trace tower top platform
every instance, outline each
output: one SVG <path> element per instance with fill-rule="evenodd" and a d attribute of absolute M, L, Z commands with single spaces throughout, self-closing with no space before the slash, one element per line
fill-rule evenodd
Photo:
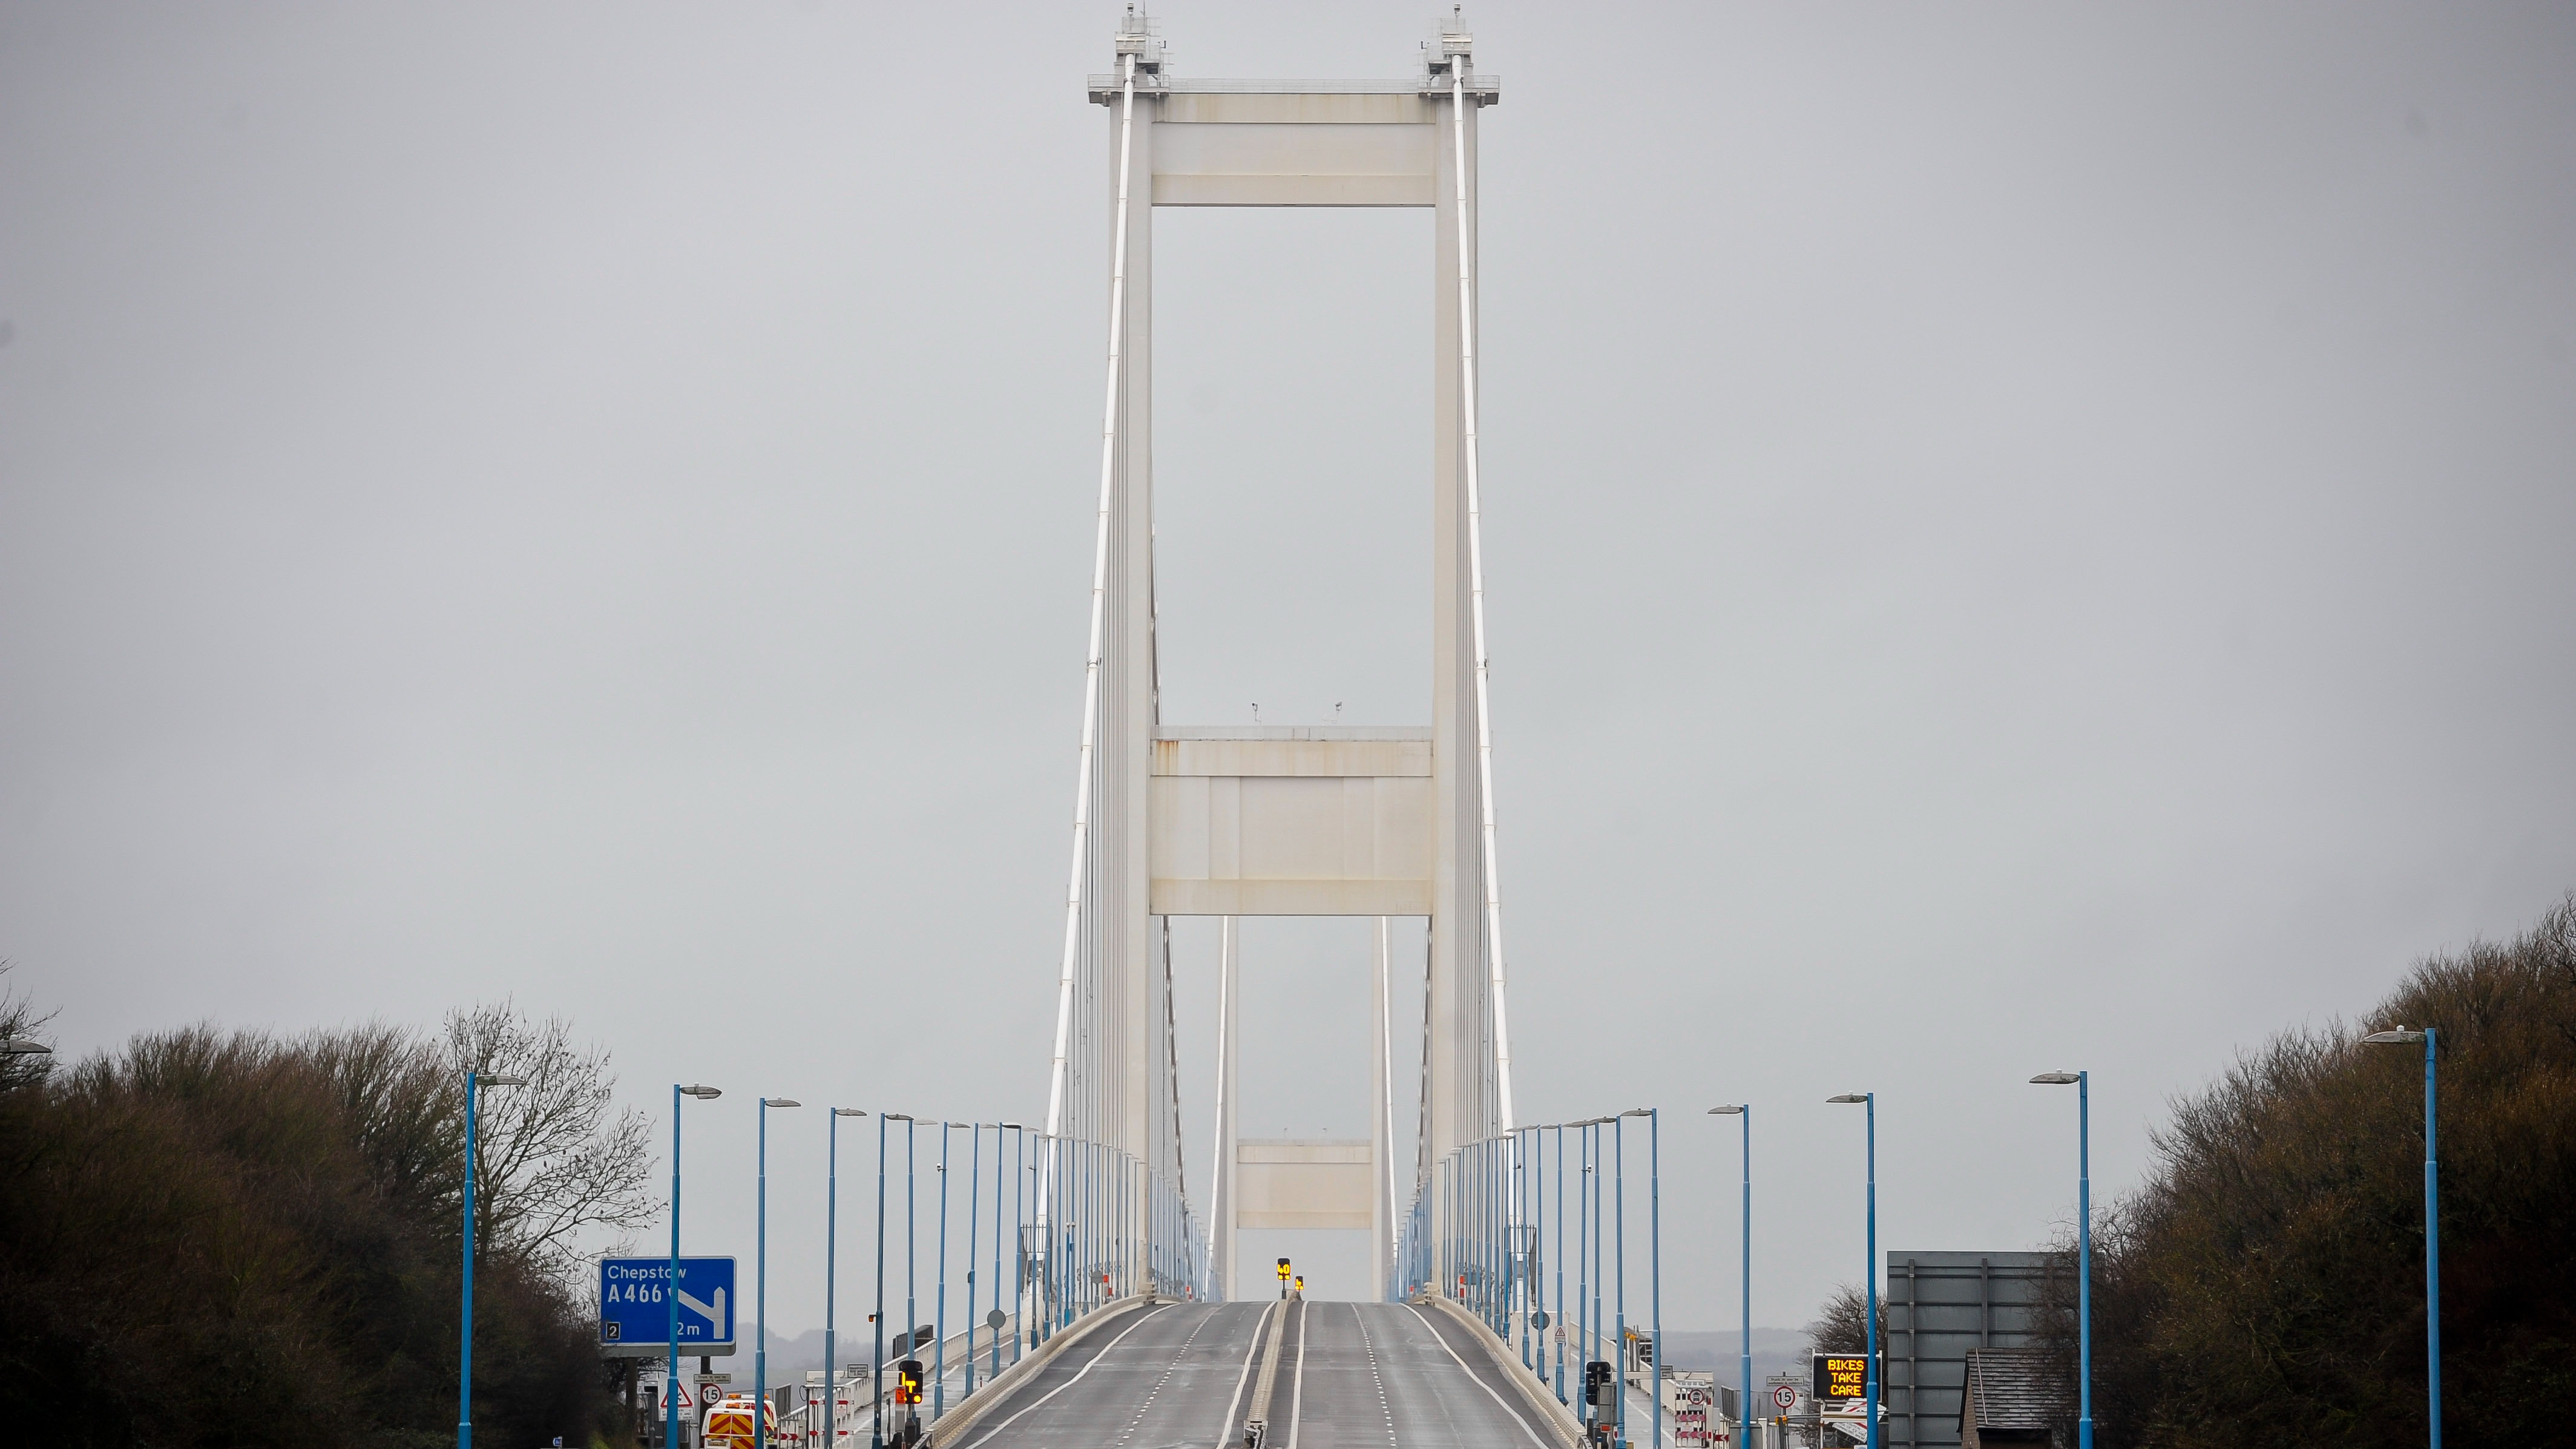
<path fill-rule="evenodd" d="M 1428 75 L 1413 79 L 1238 79 L 1178 76 L 1140 70 L 1137 77 L 1138 94 L 1372 95 L 1395 95 L 1446 98 L 1452 90 L 1447 75 Z M 1491 74 L 1469 74 L 1464 77 L 1465 91 L 1478 107 L 1499 104 L 1502 78 Z M 1122 77 L 1114 72 L 1087 76 L 1088 97 L 1093 104 L 1116 104 L 1122 92 Z"/>

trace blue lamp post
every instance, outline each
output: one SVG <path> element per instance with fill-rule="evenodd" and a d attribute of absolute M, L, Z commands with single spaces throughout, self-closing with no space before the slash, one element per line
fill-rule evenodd
<path fill-rule="evenodd" d="M 1593 1364 L 1607 1364 L 1602 1346 L 1602 1261 L 1602 1242 L 1610 1233 L 1602 1217 L 1602 1122 L 1611 1122 L 1606 1116 L 1597 1116 L 1584 1123 L 1584 1130 L 1592 1139 L 1592 1159 L 1584 1167 L 1592 1187 L 1592 1318 L 1589 1322 L 1592 1338 L 1584 1355 L 1584 1387 L 1588 1387 Z"/>
<path fill-rule="evenodd" d="M 680 1376 L 678 1298 L 680 1251 L 680 1220 L 681 1100 L 685 1097 L 711 1101 L 721 1096 L 720 1089 L 702 1085 L 681 1086 L 674 1084 L 674 1151 L 672 1169 L 671 1224 L 671 1250 L 664 1289 L 667 1297 L 669 1339 L 665 1390 L 666 1428 L 665 1449 L 680 1449 L 678 1407 Z"/>
<path fill-rule="evenodd" d="M 1591 1124 L 1588 1120 L 1572 1124 L 1576 1129 L 1577 1176 L 1575 1185 L 1577 1218 L 1576 1273 L 1574 1308 L 1575 1333 L 1574 1348 L 1579 1357 L 1573 1393 L 1589 1389 L 1589 1363 L 1597 1356 L 1593 1325 L 1597 1317 L 1597 1301 L 1591 1285 L 1597 1281 L 1593 1243 L 1596 1237 L 1591 1189 L 1593 1180 Z M 1577 1411 L 1578 1417 L 1590 1421 L 1589 1393 L 1582 1399 L 1586 1407 Z M 1573 1402 L 1566 1394 L 1559 1395 L 1562 1401 Z"/>
<path fill-rule="evenodd" d="M 1660 1304 L 1660 1229 L 1659 1108 L 1631 1109 L 1626 1115 L 1646 1117 L 1649 1123 L 1650 1287 L 1651 1342 L 1654 1360 L 1652 1437 L 1650 1443 L 1660 1449 L 1664 1442 L 1663 1345 Z"/>
<path fill-rule="evenodd" d="M 866 1117 L 864 1109 L 830 1108 L 827 1130 L 827 1213 L 826 1308 L 824 1382 L 826 1407 L 823 1449 L 837 1449 L 839 1389 L 834 1376 L 837 1203 L 837 1124 L 842 1117 Z"/>
<path fill-rule="evenodd" d="M 871 1449 L 884 1449 L 884 1428 L 882 1371 L 885 1359 L 885 1277 L 887 1178 L 887 1122 L 894 1120 L 911 1121 L 906 1114 L 882 1113 L 878 1116 L 879 1129 L 878 1192 L 876 1218 L 875 1312 L 870 1315 L 874 1339 L 871 1357 Z"/>
<path fill-rule="evenodd" d="M 2432 1449 L 2440 1449 L 2442 1437 L 2436 1100 L 2437 1033 L 2433 1027 L 2415 1030 L 2402 1026 L 2364 1036 L 2365 1045 L 2409 1045 L 2421 1040 L 2424 1054 L 2424 1173 L 2429 1441 Z"/>
<path fill-rule="evenodd" d="M 1749 1103 L 1712 1107 L 1707 1115 L 1734 1115 L 1740 1118 L 1742 1150 L 1741 1247 L 1740 1292 L 1741 1296 L 1740 1361 L 1742 1386 L 1738 1420 L 1739 1432 L 1748 1438 L 1752 1412 L 1752 1369 L 1750 1351 L 1750 1230 Z"/>
<path fill-rule="evenodd" d="M 2079 1394 L 2078 1449 L 2093 1449 L 2094 1424 L 2090 1403 L 2090 1360 L 2089 1109 L 2089 1071 L 2042 1073 L 2029 1080 L 2035 1085 L 2077 1085 L 2079 1089 Z"/>
<path fill-rule="evenodd" d="M 792 1099 L 759 1098 L 758 1123 L 756 1225 L 756 1299 L 755 1398 L 759 1407 L 754 1417 L 755 1449 L 766 1449 L 767 1408 L 765 1374 L 766 1317 L 765 1312 L 766 1160 L 766 1112 L 769 1108 L 798 1108 L 802 1104 Z"/>
<path fill-rule="evenodd" d="M 475 1183 L 478 1086 L 526 1086 L 526 1079 L 516 1075 L 488 1074 L 468 1070 L 466 1084 L 463 1207 L 462 1292 L 460 1339 L 460 1399 L 458 1433 L 458 1449 L 471 1449 L 471 1377 L 473 1336 L 473 1293 L 475 1258 Z M 22 1051 L 22 1044 L 13 1039 L 7 1043 L 10 1055 L 48 1053 L 46 1049 L 30 1042 L 33 1052 Z"/>
<path fill-rule="evenodd" d="M 964 1380 L 961 1397 L 972 1397 L 975 1380 L 975 1332 L 978 1325 L 975 1312 L 977 1281 L 975 1268 L 981 1208 L 980 1191 L 981 1144 L 981 1123 L 970 1123 L 970 1162 L 969 1227 L 967 1238 L 965 1285 L 966 1301 L 966 1351 L 964 1357 Z"/>
<path fill-rule="evenodd" d="M 898 1341 L 907 1360 L 918 1357 L 914 1331 L 918 1323 L 917 1294 L 917 1120 L 908 1115 L 902 1118 L 906 1125 L 906 1200 L 905 1327 Z M 907 1424 L 918 1411 L 907 1406 Z"/>
<path fill-rule="evenodd" d="M 1877 1331 L 1877 1293 L 1878 1255 L 1875 1231 L 1875 1158 L 1874 1093 L 1841 1094 L 1828 1099 L 1831 1104 L 1865 1104 L 1867 1120 L 1867 1244 L 1869 1268 L 1866 1284 L 1867 1369 L 1865 1409 L 1869 1449 L 1881 1449 L 1882 1436 L 1878 1413 L 1881 1393 Z"/>
<path fill-rule="evenodd" d="M 1544 1275 L 1546 1206 L 1542 1191 L 1545 1180 L 1545 1127 L 1529 1127 L 1530 1157 L 1525 1191 L 1530 1220 L 1529 1293 L 1537 1314 L 1524 1316 L 1525 1342 L 1535 1339 L 1536 1375 L 1543 1384 L 1548 1378 L 1545 1331 L 1548 1321 L 1546 1312 L 1548 1300 Z"/>
<path fill-rule="evenodd" d="M 1552 1128 L 1556 1136 L 1557 1166 L 1555 1185 L 1556 1217 L 1556 1238 L 1554 1260 L 1554 1322 L 1559 1344 L 1554 1382 L 1554 1392 L 1561 1404 L 1567 1402 L 1565 1379 L 1564 1318 L 1567 1311 L 1564 1284 L 1564 1230 L 1565 1222 L 1564 1193 L 1564 1124 L 1559 1123 Z M 1578 1235 L 1578 1254 L 1581 1248 L 1581 1241 Z M 1580 1292 L 1580 1281 L 1578 1273 L 1578 1296 Z"/>
<path fill-rule="evenodd" d="M 1611 1383 L 1614 1411 L 1614 1435 L 1619 1449 L 1628 1449 L 1626 1414 L 1629 1335 L 1625 1313 L 1626 1265 L 1624 1247 L 1624 1115 L 1613 1114 L 1600 1120 L 1610 1126 L 1610 1216 L 1607 1221 L 1612 1259 L 1613 1365 Z"/>
<path fill-rule="evenodd" d="M 937 1165 L 939 1226 L 936 1238 L 937 1264 L 935 1275 L 933 1362 L 931 1369 L 931 1391 L 934 1421 L 944 1415 L 945 1363 L 948 1252 L 949 1198 L 948 1177 L 952 1123 L 943 1120 L 938 1124 L 941 1136 L 940 1159 Z"/>
<path fill-rule="evenodd" d="M 1030 1314 L 1022 1305 L 1034 1306 L 1027 1254 L 1026 1190 L 1028 1181 L 1025 1154 L 1025 1126 L 1019 1123 L 1008 1122 L 1000 1124 L 1014 1133 L 1013 1171 L 1014 1267 L 1013 1283 L 1014 1341 L 1013 1364 L 1018 1363 L 1028 1338 L 1027 1327 Z M 1000 1369 L 996 1355 L 994 1373 L 998 1376 Z"/>

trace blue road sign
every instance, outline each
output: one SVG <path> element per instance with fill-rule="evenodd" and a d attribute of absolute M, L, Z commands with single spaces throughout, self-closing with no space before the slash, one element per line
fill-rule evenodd
<path fill-rule="evenodd" d="M 665 1257 L 604 1257 L 600 1262 L 599 1332 L 602 1351 L 615 1356 L 660 1356 L 669 1346 L 669 1259 Z M 731 1257 L 684 1257 L 679 1260 L 678 1304 L 680 1345 L 682 1354 L 725 1355 L 735 1350 L 735 1259 Z"/>

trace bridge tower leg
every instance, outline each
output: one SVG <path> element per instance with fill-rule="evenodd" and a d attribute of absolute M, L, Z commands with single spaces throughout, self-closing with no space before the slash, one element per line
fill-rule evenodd
<path fill-rule="evenodd" d="M 1510 1109 L 1486 801 L 1476 556 L 1473 352 L 1477 112 L 1499 100 L 1499 84 L 1473 74 L 1468 36 L 1447 22 L 1416 81 L 1337 83 L 1194 81 L 1169 74 L 1142 18 L 1131 13 L 1118 38 L 1118 71 L 1091 79 L 1091 98 L 1110 107 L 1113 272 L 1109 388 L 1104 417 L 1096 715 L 1070 910 L 1054 1125 L 1161 1167 L 1180 1152 L 1154 1081 L 1164 982 L 1154 960 L 1154 915 L 1345 915 L 1381 917 L 1377 1014 L 1389 999 L 1383 917 L 1427 917 L 1429 950 L 1419 1165 L 1502 1129 Z M 1428 727 L 1188 728 L 1166 726 L 1159 713 L 1153 580 L 1152 235 L 1157 206 L 1416 206 L 1433 212 L 1432 718 Z M 1236 1181 L 1230 1029 L 1216 1181 L 1225 1206 L 1210 1222 L 1213 1265 L 1237 1293 L 1231 1240 Z M 1368 1215 L 1383 1260 L 1397 1194 L 1370 1187 Z M 1375 1179 L 1386 1179 L 1392 1124 L 1373 1120 Z M 1387 1024 L 1380 1022 L 1373 1073 L 1387 1071 Z"/>
<path fill-rule="evenodd" d="M 1493 1004 L 1487 992 L 1485 902 L 1473 623 L 1470 585 L 1466 459 L 1466 361 L 1461 352 L 1459 275 L 1475 276 L 1476 104 L 1464 115 L 1466 253 L 1461 256 L 1458 175 L 1449 100 L 1444 92 L 1431 101 L 1434 142 L 1433 533 L 1432 606 L 1433 752 L 1436 801 L 1431 929 L 1429 1102 L 1424 1112 L 1432 1162 L 1500 1127 L 1494 1080 Z"/>

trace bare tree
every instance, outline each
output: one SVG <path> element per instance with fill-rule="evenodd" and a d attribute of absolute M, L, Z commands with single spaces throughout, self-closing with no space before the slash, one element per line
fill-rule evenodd
<path fill-rule="evenodd" d="M 370 1168 L 378 1190 L 401 1200 L 452 1201 L 461 1183 L 462 1101 L 434 1039 L 417 1029 L 373 1022 L 357 1026 L 311 1031 L 282 1048 L 322 1072 L 337 1096 L 350 1139 Z"/>
<path fill-rule="evenodd" d="M 1867 1300 L 1864 1290 L 1858 1285 L 1844 1284 L 1838 1286 L 1821 1307 L 1817 1318 L 1805 1327 L 1810 1353 L 1854 1354 L 1866 1353 L 1868 1348 Z M 1883 1355 L 1886 1345 L 1886 1305 L 1881 1302 L 1878 1316 L 1878 1342 Z"/>
<path fill-rule="evenodd" d="M 37 1014 L 27 998 L 12 988 L 0 988 L 0 1037 L 31 1037 L 52 1018 L 53 1013 Z M 51 1070 L 51 1055 L 30 1053 L 25 1055 L 0 1055 L 0 1090 L 27 1085 L 43 1080 Z M 13 963 L 0 958 L 0 977 L 4 977 L 13 967 Z"/>
<path fill-rule="evenodd" d="M 482 1252 L 514 1254 L 567 1280 L 581 1272 L 584 1236 L 595 1230 L 619 1231 L 641 1227 L 660 1211 L 660 1200 L 647 1191 L 650 1120 L 639 1112 L 616 1107 L 607 1050 L 573 1045 L 568 1022 L 559 1016 L 533 1022 L 506 1001 L 448 1015 L 442 1052 L 453 1070 L 524 1077 L 525 1085 L 494 1089 L 481 1096 L 475 1151 L 477 1245 Z"/>

